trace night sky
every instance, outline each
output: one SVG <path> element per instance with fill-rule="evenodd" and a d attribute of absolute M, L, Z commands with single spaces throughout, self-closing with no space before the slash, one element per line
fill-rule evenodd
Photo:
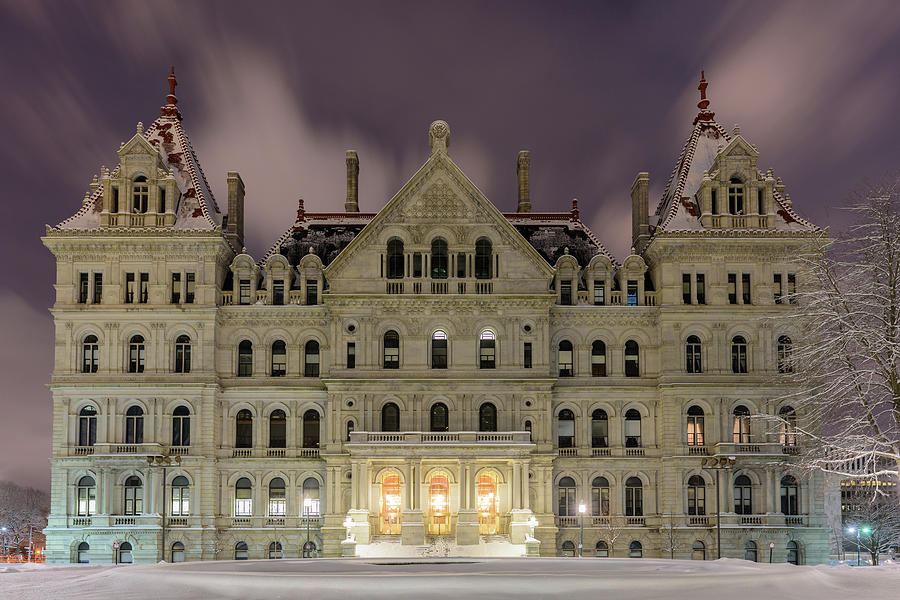
<path fill-rule="evenodd" d="M 743 135 L 761 151 L 759 166 L 783 178 L 797 211 L 818 225 L 840 227 L 849 191 L 900 167 L 900 2 L 763 2 L 373 2 L 51 2 L 0 0 L 0 41 L 2 212 L 0 246 L 6 265 L 0 286 L 0 408 L 0 478 L 48 489 L 50 429 L 51 318 L 54 260 L 39 240 L 45 228 L 73 214 L 102 163 L 113 168 L 119 143 L 132 137 L 138 120 L 149 126 L 164 102 L 169 68 L 175 64 L 183 121 L 222 209 L 227 206 L 225 171 L 238 170 L 247 184 L 247 248 L 257 259 L 294 220 L 297 198 L 304 198 L 307 210 L 343 210 L 346 148 L 359 151 L 361 211 L 378 211 L 428 157 L 427 126 L 438 117 L 448 121 L 452 131 L 451 156 L 500 210 L 516 209 L 516 152 L 530 149 L 533 210 L 565 211 L 577 196 L 583 219 L 620 260 L 627 256 L 630 237 L 630 187 L 637 171 L 651 172 L 651 208 L 656 205 L 697 112 L 699 73 L 705 69 L 712 111 L 726 129 L 739 122 Z"/>

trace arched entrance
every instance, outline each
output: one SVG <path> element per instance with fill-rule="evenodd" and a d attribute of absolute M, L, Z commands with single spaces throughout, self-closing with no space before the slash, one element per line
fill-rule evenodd
<path fill-rule="evenodd" d="M 477 483 L 477 501 L 479 517 L 479 534 L 484 535 L 494 535 L 498 533 L 499 525 L 499 496 L 497 488 L 497 479 L 493 474 L 487 473 L 482 473 L 479 477 Z"/>
<path fill-rule="evenodd" d="M 429 506 L 428 533 L 431 535 L 446 535 L 450 533 L 450 505 L 449 482 L 448 477 L 444 474 L 436 474 L 431 477 L 429 488 Z"/>
<path fill-rule="evenodd" d="M 380 510 L 380 533 L 384 535 L 399 535 L 401 531 L 400 519 L 401 515 L 401 484 L 399 475 L 395 473 L 386 473 L 382 478 L 381 487 Z"/>

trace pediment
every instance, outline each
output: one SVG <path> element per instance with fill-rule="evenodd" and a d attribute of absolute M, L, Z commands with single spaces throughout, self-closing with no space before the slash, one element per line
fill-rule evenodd
<path fill-rule="evenodd" d="M 127 156 L 131 157 L 137 155 L 158 158 L 159 153 L 140 133 L 136 133 L 133 137 L 120 148 L 117 153 L 121 159 Z"/>

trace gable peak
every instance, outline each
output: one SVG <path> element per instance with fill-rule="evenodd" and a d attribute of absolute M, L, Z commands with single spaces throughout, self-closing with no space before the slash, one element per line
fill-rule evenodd
<path fill-rule="evenodd" d="M 435 120 L 429 127 L 429 144 L 432 154 L 441 153 L 448 153 L 448 149 L 450 144 L 450 128 L 448 123 L 443 120 Z"/>

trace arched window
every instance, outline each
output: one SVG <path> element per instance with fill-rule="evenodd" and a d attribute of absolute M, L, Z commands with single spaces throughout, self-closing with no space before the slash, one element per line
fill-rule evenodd
<path fill-rule="evenodd" d="M 388 330 L 383 337 L 383 367 L 386 369 L 399 369 L 400 347 L 400 341 L 399 334 L 393 330 Z"/>
<path fill-rule="evenodd" d="M 148 208 L 149 188 L 146 177 L 142 175 L 135 178 L 133 182 L 133 191 L 132 196 L 133 200 L 132 207 L 134 213 L 139 214 L 143 214 L 147 212 Z"/>
<path fill-rule="evenodd" d="M 80 478 L 77 484 L 77 516 L 88 516 L 93 515 L 96 511 L 96 486 L 94 478 L 90 476 L 85 476 Z"/>
<path fill-rule="evenodd" d="M 448 247 L 446 241 L 440 238 L 438 238 L 432 241 L 431 248 L 431 279 L 446 279 L 448 276 Z"/>
<path fill-rule="evenodd" d="M 479 431 L 484 432 L 492 432 L 497 431 L 497 411 L 495 405 L 489 402 L 486 402 L 481 405 L 479 409 Z"/>
<path fill-rule="evenodd" d="M 558 359 L 559 377 L 570 377 L 574 376 L 574 353 L 572 343 L 568 340 L 560 340 L 558 347 Z"/>
<path fill-rule="evenodd" d="M 639 351 L 639 346 L 637 342 L 633 340 L 628 340 L 625 345 L 624 356 L 625 354 L 625 375 L 628 377 L 640 377 Z"/>
<path fill-rule="evenodd" d="M 384 432 L 398 432 L 400 429 L 400 418 L 399 407 L 394 403 L 387 403 L 382 407 L 381 416 L 381 430 Z"/>
<path fill-rule="evenodd" d="M 573 412 L 568 409 L 563 409 L 558 416 L 558 448 L 575 448 L 575 417 Z"/>
<path fill-rule="evenodd" d="M 439 402 L 432 405 L 430 412 L 430 431 L 435 432 L 445 432 L 449 430 L 449 420 L 448 407 L 443 403 Z"/>
<path fill-rule="evenodd" d="M 701 348 L 701 342 L 698 336 L 692 335 L 687 338 L 686 343 L 686 371 L 689 373 L 702 373 Z"/>
<path fill-rule="evenodd" d="M 743 444 L 750 443 L 751 436 L 750 431 L 750 411 L 746 406 L 738 405 L 733 409 L 733 442 L 737 444 Z"/>
<path fill-rule="evenodd" d="M 125 480 L 124 487 L 124 499 L 123 503 L 124 515 L 139 515 L 143 513 L 143 488 L 141 479 L 136 476 L 130 476 Z"/>
<path fill-rule="evenodd" d="M 286 513 L 286 488 L 284 480 L 279 477 L 274 477 L 269 483 L 268 516 L 284 516 Z"/>
<path fill-rule="evenodd" d="M 280 409 L 276 409 L 269 415 L 269 448 L 286 448 L 286 428 L 287 422 L 285 412 Z"/>
<path fill-rule="evenodd" d="M 305 343 L 304 362 L 304 375 L 307 377 L 319 377 L 320 373 L 320 348 L 319 343 L 315 340 L 310 340 Z"/>
<path fill-rule="evenodd" d="M 638 477 L 631 477 L 627 479 L 625 486 L 625 512 L 626 516 L 643 516 L 643 503 L 642 499 L 643 495 L 642 482 Z"/>
<path fill-rule="evenodd" d="M 687 436 L 687 444 L 690 446 L 700 446 L 704 445 L 704 412 L 702 408 L 696 405 L 692 405 L 687 412 L 687 426 L 686 430 Z"/>
<path fill-rule="evenodd" d="M 793 373 L 792 356 L 792 340 L 787 336 L 782 335 L 778 338 L 777 351 L 778 369 L 779 373 Z"/>
<path fill-rule="evenodd" d="M 741 374 L 748 372 L 747 357 L 747 344 L 746 339 L 742 336 L 736 336 L 732 338 L 731 352 L 732 360 L 732 369 L 733 373 Z"/>
<path fill-rule="evenodd" d="M 121 543 L 118 548 L 118 563 L 123 564 L 133 564 L 132 546 L 128 541 Z"/>
<path fill-rule="evenodd" d="M 248 560 L 249 556 L 248 550 L 248 546 L 246 542 L 240 541 L 235 544 L 234 557 L 235 560 Z"/>
<path fill-rule="evenodd" d="M 638 541 L 632 541 L 629 546 L 629 558 L 642 558 L 642 544 Z"/>
<path fill-rule="evenodd" d="M 172 543 L 171 552 L 171 558 L 173 563 L 180 563 L 185 561 L 185 548 L 183 543 L 179 542 Z"/>
<path fill-rule="evenodd" d="M 572 557 L 576 556 L 575 547 L 575 543 L 569 540 L 567 540 L 562 543 L 561 548 L 561 556 L 566 557 Z"/>
<path fill-rule="evenodd" d="M 787 515 L 799 515 L 799 486 L 796 479 L 792 475 L 787 475 L 781 478 L 780 485 L 781 509 L 782 514 Z"/>
<path fill-rule="evenodd" d="M 191 341 L 189 336 L 183 334 L 177 337 L 175 344 L 175 373 L 191 373 Z"/>
<path fill-rule="evenodd" d="M 638 410 L 634 409 L 629 409 L 625 414 L 624 430 L 625 436 L 625 444 L 626 448 L 637 448 L 642 446 L 641 433 L 641 416 Z"/>
<path fill-rule="evenodd" d="M 286 374 L 287 361 L 286 350 L 286 343 L 282 340 L 277 340 L 273 342 L 271 349 L 271 375 L 275 377 L 285 376 Z"/>
<path fill-rule="evenodd" d="M 706 560 L 706 548 L 704 542 L 699 540 L 695 540 L 692 545 L 692 560 Z"/>
<path fill-rule="evenodd" d="M 129 351 L 128 372 L 133 373 L 140 373 L 144 372 L 146 355 L 145 350 L 145 341 L 142 335 L 135 335 L 130 338 L 129 345 Z"/>
<path fill-rule="evenodd" d="M 175 408 L 172 419 L 172 446 L 190 446 L 190 410 L 185 406 L 182 405 Z"/>
<path fill-rule="evenodd" d="M 604 341 L 597 340 L 592 343 L 591 356 L 591 373 L 593 377 L 603 377 L 607 375 L 606 364 L 606 347 Z"/>
<path fill-rule="evenodd" d="M 479 365 L 481 369 L 494 369 L 496 365 L 496 341 L 495 334 L 489 330 L 483 330 L 479 337 Z"/>
<path fill-rule="evenodd" d="M 693 475 L 688 479 L 687 496 L 688 515 L 697 515 L 701 516 L 706 514 L 705 509 L 705 482 L 701 476 L 697 475 Z"/>
<path fill-rule="evenodd" d="M 302 516 L 309 518 L 314 518 L 320 516 L 320 501 L 319 494 L 320 490 L 319 481 L 314 478 L 310 477 L 305 479 L 302 485 L 303 503 Z"/>
<path fill-rule="evenodd" d="M 608 480 L 604 477 L 596 477 L 592 482 L 592 515 L 597 516 L 609 516 L 610 512 L 610 488 Z"/>
<path fill-rule="evenodd" d="M 524 430 L 530 433 L 531 435 L 533 426 L 532 425 L 532 421 L 530 420 L 525 420 L 524 425 Z"/>
<path fill-rule="evenodd" d="M 125 425 L 125 443 L 130 444 L 139 444 L 143 443 L 143 426 L 144 422 L 143 411 L 139 406 L 131 406 L 126 410 Z"/>
<path fill-rule="evenodd" d="M 253 418 L 251 412 L 246 409 L 242 409 L 237 413 L 236 418 L 235 431 L 236 429 L 235 444 L 235 448 L 252 448 L 252 442 L 253 434 L 252 430 L 253 424 L 252 425 Z"/>
<path fill-rule="evenodd" d="M 387 277 L 390 279 L 402 279 L 404 276 L 404 243 L 400 240 L 395 238 L 388 241 L 387 248 Z"/>
<path fill-rule="evenodd" d="M 608 447 L 608 417 L 606 412 L 601 409 L 597 409 L 592 412 L 591 431 L 591 442 L 592 448 L 604 448 Z"/>
<path fill-rule="evenodd" d="M 90 547 L 87 542 L 81 542 L 77 548 L 77 553 L 76 562 L 82 564 L 86 564 L 90 562 L 89 557 L 89 553 Z"/>
<path fill-rule="evenodd" d="M 791 540 L 787 544 L 786 548 L 787 554 L 786 562 L 790 564 L 799 565 L 800 561 L 799 547 L 796 541 Z"/>
<path fill-rule="evenodd" d="M 353 420 L 352 419 L 347 422 L 346 427 L 346 441 L 349 442 L 351 438 L 351 434 L 354 430 L 355 428 L 355 424 Z"/>
<path fill-rule="evenodd" d="M 603 540 L 601 540 L 596 543 L 595 550 L 595 555 L 598 557 L 609 557 L 609 548 L 607 542 Z"/>
<path fill-rule="evenodd" d="M 320 442 L 320 415 L 316 410 L 310 409 L 303 414 L 303 448 L 319 448 Z"/>
<path fill-rule="evenodd" d="M 171 483 L 171 516 L 190 516 L 190 487 L 188 479 L 184 475 L 179 475 L 174 478 Z"/>
<path fill-rule="evenodd" d="M 250 480 L 246 477 L 242 477 L 235 483 L 235 516 L 252 516 L 253 512 L 252 489 Z"/>
<path fill-rule="evenodd" d="M 281 543 L 276 541 L 269 544 L 268 551 L 268 559 L 279 559 L 283 558 L 282 547 Z"/>
<path fill-rule="evenodd" d="M 253 357 L 252 342 L 248 340 L 244 340 L 239 343 L 238 350 L 238 371 L 237 375 L 240 377 L 248 377 L 252 376 L 253 370 Z"/>
<path fill-rule="evenodd" d="M 82 408 L 79 413 L 78 426 L 78 446 L 93 446 L 96 442 L 97 415 L 97 411 L 95 407 L 89 405 Z"/>
<path fill-rule="evenodd" d="M 744 186 L 742 181 L 736 177 L 732 177 L 730 180 L 728 189 L 729 211 L 731 215 L 741 215 L 745 214 L 744 209 Z"/>
<path fill-rule="evenodd" d="M 757 562 L 758 558 L 757 545 L 754 541 L 748 540 L 744 546 L 744 553 L 745 551 L 744 559 L 753 562 Z"/>
<path fill-rule="evenodd" d="M 99 347 L 97 335 L 89 335 L 84 338 L 82 348 L 82 373 L 97 373 L 99 365 Z"/>
<path fill-rule="evenodd" d="M 564 477 L 559 481 L 558 488 L 558 516 L 577 516 L 576 497 L 576 485 L 574 479 L 570 477 Z"/>
<path fill-rule="evenodd" d="M 798 442 L 797 437 L 797 418 L 796 413 L 791 406 L 785 406 L 779 410 L 779 416 L 782 420 L 780 426 L 780 443 L 784 446 L 796 446 Z"/>
<path fill-rule="evenodd" d="M 431 347 L 431 364 L 433 369 L 446 369 L 448 365 L 448 338 L 446 333 L 442 330 L 437 330 L 432 334 Z"/>
<path fill-rule="evenodd" d="M 734 498 L 734 513 L 742 515 L 748 515 L 752 514 L 752 484 L 750 478 L 745 475 L 740 475 L 735 478 L 733 494 Z"/>
<path fill-rule="evenodd" d="M 475 246 L 475 275 L 476 279 L 488 279 L 492 278 L 492 243 L 486 238 L 482 237 L 477 240 Z"/>

